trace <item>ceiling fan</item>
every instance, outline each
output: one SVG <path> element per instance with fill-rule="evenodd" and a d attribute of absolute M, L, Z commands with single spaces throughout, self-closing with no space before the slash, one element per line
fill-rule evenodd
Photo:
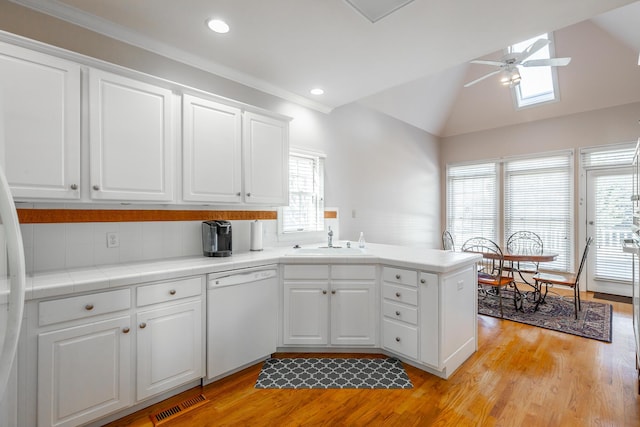
<path fill-rule="evenodd" d="M 499 60 L 473 60 L 469 63 L 488 65 L 499 67 L 499 69 L 489 73 L 477 79 L 465 84 L 464 87 L 468 87 L 499 73 L 505 74 L 501 80 L 503 85 L 512 87 L 517 85 L 521 82 L 521 77 L 518 71 L 518 66 L 528 67 L 543 66 L 566 66 L 571 62 L 571 57 L 561 58 L 534 59 L 528 60 L 530 57 L 550 43 L 549 39 L 540 38 L 530 45 L 523 52 L 512 52 L 505 55 Z"/>

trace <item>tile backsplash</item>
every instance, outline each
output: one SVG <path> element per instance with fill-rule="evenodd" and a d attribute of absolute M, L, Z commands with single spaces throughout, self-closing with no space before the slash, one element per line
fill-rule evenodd
<path fill-rule="evenodd" d="M 154 260 L 181 257 L 202 255 L 201 229 L 201 221 L 158 221 L 156 222 L 117 222 L 22 224 L 21 229 L 24 245 L 27 273 L 103 265 Z M 250 247 L 251 220 L 232 220 L 233 244 L 234 253 L 248 252 Z M 294 241 L 290 238 L 284 239 L 278 237 L 276 220 L 263 220 L 263 247 L 288 246 Z M 107 247 L 107 233 L 117 233 L 119 240 L 119 247 Z M 334 239 L 338 240 L 339 228 L 337 219 L 327 219 L 324 227 L 331 226 L 335 234 Z M 311 243 L 300 239 L 299 243 Z"/>

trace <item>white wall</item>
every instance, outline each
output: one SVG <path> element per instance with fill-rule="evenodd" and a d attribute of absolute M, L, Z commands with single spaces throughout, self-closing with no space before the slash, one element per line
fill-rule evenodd
<path fill-rule="evenodd" d="M 357 104 L 348 105 L 325 114 L 306 108 L 203 71 L 19 6 L 6 0 L 0 0 L 0 29 L 69 50 L 292 117 L 290 128 L 290 145 L 326 153 L 325 205 L 339 209 L 338 223 L 333 228 L 342 232 L 336 239 L 356 240 L 361 230 L 369 242 L 439 247 L 439 190 L 438 147 L 437 138 L 421 130 Z M 158 257 L 191 255 L 198 252 L 196 224 L 160 223 L 120 223 L 121 247 L 117 254 L 113 251 L 106 256 L 102 247 L 103 223 L 90 224 L 59 224 L 23 226 L 23 232 L 31 239 L 25 242 L 30 269 L 34 271 L 98 263 L 104 264 L 106 259 L 121 262 Z M 275 223 L 265 226 L 265 243 L 277 243 Z M 248 233 L 246 225 L 241 220 L 234 227 L 234 236 Z M 135 245 L 123 249 L 123 229 L 125 242 L 134 241 Z M 154 246 L 154 242 L 170 242 L 165 246 Z M 93 248 L 91 254 L 80 249 Z"/>

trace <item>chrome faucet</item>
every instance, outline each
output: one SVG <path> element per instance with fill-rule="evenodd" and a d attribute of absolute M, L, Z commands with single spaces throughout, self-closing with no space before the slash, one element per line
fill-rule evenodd
<path fill-rule="evenodd" d="M 332 239 L 333 237 L 333 230 L 332 232 L 330 225 L 328 228 L 328 247 L 333 247 Z"/>

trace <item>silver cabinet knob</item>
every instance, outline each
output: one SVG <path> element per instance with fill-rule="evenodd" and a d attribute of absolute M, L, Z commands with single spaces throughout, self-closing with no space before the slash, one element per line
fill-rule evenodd
<path fill-rule="evenodd" d="M 400 292 L 396 292 L 395 296 L 399 298 L 401 297 L 401 293 Z"/>
<path fill-rule="evenodd" d="M 395 340 L 396 342 L 400 342 L 401 340 L 401 338 L 400 337 L 396 337 Z"/>
<path fill-rule="evenodd" d="M 323 294 L 327 294 L 327 290 L 323 290 L 322 292 Z"/>
<path fill-rule="evenodd" d="M 236 195 L 237 196 L 241 196 L 241 192 L 237 192 Z"/>
<path fill-rule="evenodd" d="M 395 277 L 395 278 L 399 280 L 401 277 L 401 275 L 400 274 L 396 274 Z"/>
<path fill-rule="evenodd" d="M 247 193 L 246 194 L 247 197 L 251 197 L 251 192 L 249 192 Z"/>
<path fill-rule="evenodd" d="M 333 290 L 330 292 L 335 295 L 337 293 L 335 292 L 337 291 Z"/>
<path fill-rule="evenodd" d="M 98 191 L 100 190 L 100 187 L 98 185 L 94 185 L 92 186 L 93 190 Z"/>
<path fill-rule="evenodd" d="M 396 316 L 400 316 L 401 312 L 400 314 L 400 311 L 397 311 L 395 312 Z"/>
<path fill-rule="evenodd" d="M 425 279 L 421 279 L 420 282 L 422 284 L 426 283 L 426 280 Z"/>
<path fill-rule="evenodd" d="M 146 328 L 147 324 L 143 322 L 138 326 L 142 329 Z"/>
<path fill-rule="evenodd" d="M 91 311 L 94 307 L 94 305 L 92 304 L 87 304 L 86 306 L 85 304 L 85 308 L 87 311 Z"/>
<path fill-rule="evenodd" d="M 123 328 L 122 332 L 126 334 L 130 332 L 130 328 L 128 327 L 124 327 L 126 328 Z"/>
<path fill-rule="evenodd" d="M 70 187 L 71 190 L 76 190 L 78 189 L 78 185 L 76 184 L 71 184 Z"/>
<path fill-rule="evenodd" d="M 170 295 L 174 295 L 176 294 L 176 290 L 175 289 L 171 289 L 169 292 Z"/>

